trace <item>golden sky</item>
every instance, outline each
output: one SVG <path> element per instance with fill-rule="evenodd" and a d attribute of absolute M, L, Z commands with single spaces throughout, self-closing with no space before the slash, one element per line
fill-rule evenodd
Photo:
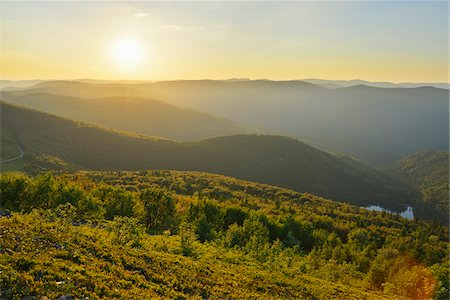
<path fill-rule="evenodd" d="M 448 82 L 448 2 L 197 2 L 0 2 L 0 22 L 1 38 L 0 79 L 73 79 L 77 78 L 154 80 L 185 79 L 267 78 L 277 80 L 312 78 L 335 79 L 363 79 L 373 81 L 412 82 Z"/>

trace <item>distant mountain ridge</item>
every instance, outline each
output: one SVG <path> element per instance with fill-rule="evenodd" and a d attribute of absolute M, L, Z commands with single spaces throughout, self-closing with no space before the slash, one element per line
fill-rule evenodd
<path fill-rule="evenodd" d="M 104 98 L 87 99 L 83 98 L 50 94 L 37 89 L 35 93 L 23 94 L 19 92 L 7 91 L 0 92 L 0 98 L 11 103 L 35 109 L 75 120 L 99 125 L 117 130 L 130 132 L 173 139 L 181 141 L 189 141 L 212 137 L 243 133 L 254 133 L 261 132 L 261 130 L 222 118 L 190 109 L 180 108 L 164 102 L 147 98 L 119 96 Z"/>
<path fill-rule="evenodd" d="M 309 78 L 302 81 L 304 81 L 318 85 L 327 88 L 336 88 L 349 87 L 357 85 L 363 85 L 382 88 L 415 88 L 427 86 L 443 89 L 450 89 L 450 83 L 417 83 L 405 82 L 401 83 L 383 82 L 375 82 L 357 79 L 353 80 L 333 80 L 317 79 Z"/>
<path fill-rule="evenodd" d="M 405 82 L 395 83 L 387 81 L 371 81 L 359 79 L 347 80 L 336 80 L 313 78 L 306 78 L 304 79 L 294 79 L 289 81 L 306 82 L 311 83 L 322 87 L 331 88 L 349 87 L 356 85 L 364 85 L 383 88 L 391 88 L 395 87 L 406 88 L 415 88 L 425 86 L 429 86 L 444 89 L 450 89 L 450 83 L 436 82 Z M 35 85 L 35 84 L 48 81 L 72 81 L 97 84 L 108 83 L 131 84 L 150 83 L 165 82 L 158 80 L 154 81 L 142 80 L 107 80 L 83 78 L 81 79 L 51 80 L 0 80 L 0 88 L 17 87 L 25 87 Z M 268 81 L 279 82 L 284 80 L 257 79 L 243 78 L 228 78 L 230 79 L 216 80 L 213 81 L 232 82 L 247 81 Z M 202 81 L 200 80 L 178 80 L 181 81 Z"/>
<path fill-rule="evenodd" d="M 55 95 L 85 98 L 109 98 L 114 97 L 154 99 L 183 108 L 188 108 L 207 113 L 274 134 L 290 136 L 303 140 L 317 147 L 331 152 L 348 154 L 375 166 L 384 166 L 410 153 L 425 149 L 448 150 L 449 90 L 430 87 L 408 88 L 380 88 L 361 85 L 335 89 L 327 89 L 314 84 L 301 81 L 239 80 L 224 81 L 210 80 L 182 80 L 178 81 L 128 83 L 105 82 L 101 83 L 87 83 L 72 81 L 55 81 L 43 82 L 28 88 L 2 90 L 12 92 L 16 97 L 37 93 L 47 93 Z"/>
<path fill-rule="evenodd" d="M 37 79 L 39 80 L 0 80 L 0 89 L 5 88 L 20 88 L 32 86 L 36 84 L 44 81 L 45 80 L 41 80 Z"/>
<path fill-rule="evenodd" d="M 1 135 L 14 138 L 25 152 L 25 159 L 32 161 L 34 157 L 42 155 L 54 157 L 82 169 L 99 170 L 132 170 L 155 169 L 195 170 L 232 176 L 243 179 L 285 187 L 359 205 L 379 204 L 389 208 L 400 210 L 413 202 L 408 187 L 375 170 L 356 161 L 345 159 L 323 152 L 294 139 L 278 136 L 240 135 L 208 139 L 197 142 L 184 143 L 116 132 L 50 115 L 32 110 L 1 103 Z"/>

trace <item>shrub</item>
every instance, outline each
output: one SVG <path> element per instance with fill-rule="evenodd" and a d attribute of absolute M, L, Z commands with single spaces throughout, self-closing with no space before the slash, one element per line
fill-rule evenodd
<path fill-rule="evenodd" d="M 195 203 L 191 203 L 187 215 L 187 221 L 195 225 L 195 231 L 198 236 L 199 240 L 203 242 L 207 240 L 211 240 L 215 238 L 218 232 L 223 229 L 223 224 L 224 214 L 222 210 L 217 204 L 210 200 L 200 200 Z"/>
<path fill-rule="evenodd" d="M 244 210 L 240 208 L 235 206 L 230 206 L 232 207 L 228 207 L 225 209 L 224 220 L 224 228 L 226 229 L 231 225 L 236 223 L 237 224 L 241 226 L 242 226 L 244 222 L 248 217 L 248 213 L 244 211 Z"/>
<path fill-rule="evenodd" d="M 193 247 L 194 242 L 197 238 L 193 225 L 189 223 L 182 223 L 180 226 L 179 233 L 181 240 L 181 244 L 180 244 L 183 255 L 188 256 L 192 256 L 194 253 L 194 245 Z"/>
<path fill-rule="evenodd" d="M 231 225 L 230 225 L 223 238 L 222 239 L 222 244 L 224 247 L 231 248 L 238 246 L 239 247 L 243 246 L 245 241 L 244 232 L 241 226 L 240 226 L 235 223 Z"/>
<path fill-rule="evenodd" d="M 121 245 L 126 246 L 124 245 L 129 245 L 133 247 L 141 247 L 141 240 L 143 236 L 145 231 L 141 224 L 139 224 L 138 220 L 134 218 L 123 217 L 119 216 L 115 216 L 112 223 L 109 224 L 109 229 L 112 233 L 112 242 Z"/>
<path fill-rule="evenodd" d="M 145 213 L 144 214 L 144 222 L 146 226 L 150 229 L 163 230 L 173 228 L 176 224 L 176 214 L 175 201 L 172 195 L 165 191 L 158 189 L 146 189 L 141 192 L 139 196 L 144 206 Z"/>
<path fill-rule="evenodd" d="M 93 191 L 93 195 L 95 195 L 99 201 L 103 206 L 105 210 L 105 218 L 112 220 L 115 216 L 130 217 L 137 217 L 141 216 L 142 212 L 141 204 L 135 197 L 132 193 L 125 190 L 121 188 L 111 187 L 107 187 L 103 186 Z"/>
<path fill-rule="evenodd" d="M 95 198 L 89 195 L 84 195 L 77 203 L 77 219 L 80 220 L 97 220 L 101 219 L 104 215 L 105 214 L 105 210 L 102 206 L 98 199 Z"/>
<path fill-rule="evenodd" d="M 26 203 L 23 198 L 23 194 L 30 181 L 28 177 L 24 175 L 7 173 L 0 176 L 0 204 L 2 209 L 10 209 L 15 210 L 23 208 Z"/>

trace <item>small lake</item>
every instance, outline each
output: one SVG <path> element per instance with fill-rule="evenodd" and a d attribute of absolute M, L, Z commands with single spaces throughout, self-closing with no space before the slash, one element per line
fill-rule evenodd
<path fill-rule="evenodd" d="M 390 210 L 384 208 L 378 205 L 371 205 L 373 206 L 363 207 L 364 208 L 371 211 L 384 211 L 393 214 L 398 214 L 402 217 L 410 220 L 414 219 L 414 212 L 412 207 L 408 206 L 406 210 L 400 213 L 394 212 Z"/>

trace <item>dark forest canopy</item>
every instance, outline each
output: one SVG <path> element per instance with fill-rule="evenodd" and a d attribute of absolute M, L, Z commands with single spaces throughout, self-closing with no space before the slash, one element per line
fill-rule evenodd
<path fill-rule="evenodd" d="M 402 180 L 414 188 L 420 196 L 424 207 L 433 210 L 428 213 L 433 213 L 439 216 L 448 225 L 449 211 L 449 153 L 442 151 L 421 151 L 401 159 L 388 166 L 386 170 L 389 174 Z"/>

